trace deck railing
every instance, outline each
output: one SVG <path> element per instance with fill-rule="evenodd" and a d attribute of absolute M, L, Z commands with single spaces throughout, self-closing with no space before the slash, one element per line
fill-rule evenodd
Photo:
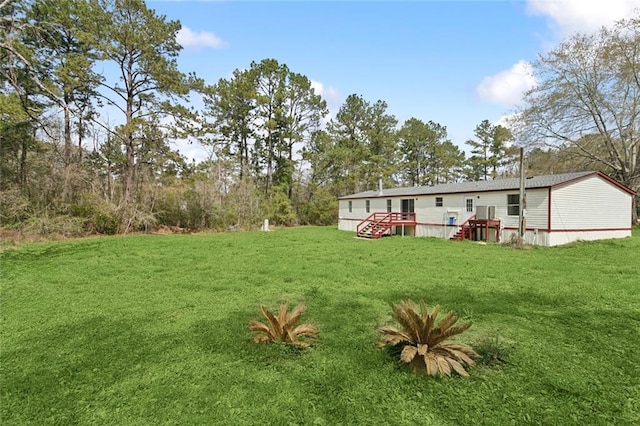
<path fill-rule="evenodd" d="M 468 239 L 466 238 L 471 239 L 471 235 L 470 234 L 467 238 L 467 233 L 471 234 L 472 230 L 472 228 L 466 225 L 470 224 L 468 223 L 476 218 L 476 214 L 474 214 L 471 216 L 465 221 L 460 225 L 461 235 L 461 239 L 463 240 Z"/>
<path fill-rule="evenodd" d="M 375 212 L 371 214 L 357 225 L 357 234 L 360 235 L 368 231 L 371 238 L 378 238 L 396 224 L 408 223 L 415 224 L 416 216 L 415 212 Z"/>

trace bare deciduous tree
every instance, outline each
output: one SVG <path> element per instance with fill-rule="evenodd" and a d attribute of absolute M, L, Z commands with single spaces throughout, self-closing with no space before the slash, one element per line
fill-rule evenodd
<path fill-rule="evenodd" d="M 596 34 L 576 34 L 561 43 L 557 48 L 542 56 L 532 65 L 538 84 L 525 95 L 525 105 L 518 115 L 520 138 L 532 145 L 540 145 L 573 147 L 577 152 L 610 172 L 618 180 L 635 191 L 640 190 L 640 12 L 636 12 L 635 17 L 619 21 L 612 28 L 603 28 Z M 637 222 L 637 210 L 634 209 L 633 222 Z"/>

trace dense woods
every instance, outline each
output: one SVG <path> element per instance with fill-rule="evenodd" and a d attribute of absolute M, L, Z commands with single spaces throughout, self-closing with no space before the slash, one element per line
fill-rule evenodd
<path fill-rule="evenodd" d="M 0 225 L 26 232 L 74 235 L 154 230 L 166 226 L 190 229 L 244 229 L 256 227 L 265 218 L 278 225 L 331 224 L 337 219 L 337 196 L 375 188 L 380 178 L 385 186 L 428 185 L 466 180 L 494 179 L 515 173 L 515 145 L 527 144 L 528 174 L 595 169 L 606 171 L 637 191 L 640 180 L 639 132 L 640 55 L 637 18 L 624 21 L 598 35 L 573 38 L 534 64 L 540 84 L 526 96 L 527 103 L 510 129 L 484 120 L 474 130 L 474 139 L 467 141 L 470 156 L 448 137 L 446 124 L 414 117 L 400 124 L 384 100 L 368 100 L 357 94 L 350 95 L 330 120 L 325 100 L 313 89 L 310 79 L 271 57 L 240 65 L 231 77 L 208 83 L 178 67 L 180 47 L 175 38 L 181 23 L 156 14 L 141 0 L 0 0 Z M 190 162 L 171 146 L 177 139 L 199 144 L 211 155 L 204 162 Z M 204 107 L 196 111 L 188 100 L 195 95 L 202 96 Z M 576 89 L 559 80 L 569 71 Z M 556 99 L 576 99 L 572 90 L 581 90 L 574 106 Z M 592 64 L 602 71 L 591 81 Z M 563 62 L 576 66 L 568 71 Z M 577 110 L 584 114 L 575 120 Z"/>

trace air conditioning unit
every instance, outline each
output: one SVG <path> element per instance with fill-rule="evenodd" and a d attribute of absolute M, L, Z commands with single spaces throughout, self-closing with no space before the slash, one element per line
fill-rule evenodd
<path fill-rule="evenodd" d="M 496 218 L 496 206 L 492 205 L 493 206 L 477 206 L 476 209 L 476 218 L 480 220 L 492 220 Z"/>

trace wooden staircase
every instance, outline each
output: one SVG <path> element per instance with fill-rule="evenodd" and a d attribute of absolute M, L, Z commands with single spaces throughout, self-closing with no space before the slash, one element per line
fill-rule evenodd
<path fill-rule="evenodd" d="M 375 212 L 358 224 L 357 229 L 357 236 L 361 238 L 376 239 L 380 238 L 385 235 L 391 235 L 393 226 L 404 225 L 415 226 L 415 213 L 409 213 Z"/>
<path fill-rule="evenodd" d="M 390 232 L 392 227 L 387 223 L 378 223 L 370 222 L 359 231 L 358 232 L 358 237 L 363 238 L 377 239 Z"/>
<path fill-rule="evenodd" d="M 470 221 L 476 218 L 475 214 L 470 217 L 464 222 L 460 225 L 457 231 L 449 240 L 459 240 L 472 239 L 472 227 L 468 225 Z"/>

